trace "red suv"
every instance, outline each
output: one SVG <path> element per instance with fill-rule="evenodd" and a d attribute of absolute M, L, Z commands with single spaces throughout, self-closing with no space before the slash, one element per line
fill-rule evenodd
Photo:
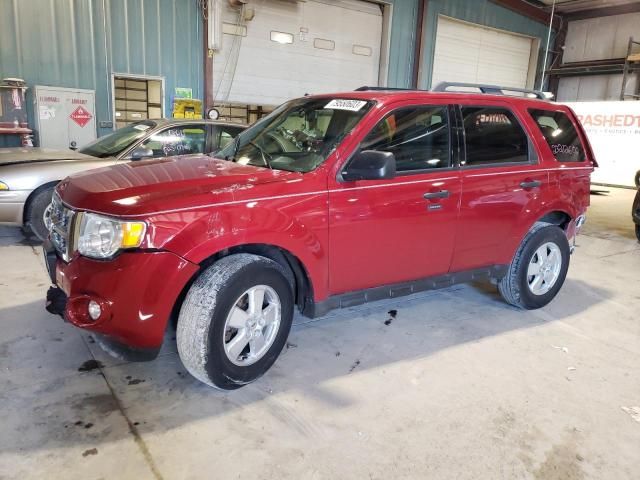
<path fill-rule="evenodd" d="M 224 389 L 235 389 L 261 376 L 275 362 L 289 334 L 295 306 L 306 316 L 317 317 L 333 309 L 483 278 L 494 280 L 507 303 L 526 309 L 540 308 L 553 299 L 564 282 L 573 243 L 589 204 L 590 178 L 595 162 L 585 134 L 572 111 L 566 106 L 531 98 L 480 94 L 366 89 L 354 92 L 303 97 L 286 103 L 245 131 L 215 156 L 140 161 L 77 174 L 60 183 L 54 196 L 50 240 L 45 247 L 53 287 L 48 291 L 48 310 L 91 332 L 108 351 L 130 359 L 147 360 L 157 356 L 170 318 L 177 322 L 177 350 L 187 370 L 202 382 Z"/>

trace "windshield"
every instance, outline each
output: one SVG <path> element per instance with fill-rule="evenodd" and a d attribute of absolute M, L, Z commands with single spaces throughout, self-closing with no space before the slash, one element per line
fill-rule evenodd
<path fill-rule="evenodd" d="M 117 155 L 127 148 L 134 142 L 143 137 L 149 129 L 156 127 L 156 122 L 146 120 L 129 125 L 125 127 L 121 128 L 110 134 L 100 138 L 80 149 L 79 152 L 85 154 L 100 158 L 105 158 Z"/>
<path fill-rule="evenodd" d="M 361 100 L 324 98 L 320 99 L 305 98 L 287 102 L 242 133 L 215 156 L 246 165 L 262 166 L 268 168 L 300 172 L 310 172 L 324 162 L 342 140 L 371 108 L 374 102 Z"/>

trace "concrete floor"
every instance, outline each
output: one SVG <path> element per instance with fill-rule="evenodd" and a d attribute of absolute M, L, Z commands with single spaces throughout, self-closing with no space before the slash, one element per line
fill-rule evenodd
<path fill-rule="evenodd" d="M 162 355 L 154 362 L 138 364 L 118 362 L 102 353 L 89 336 L 43 311 L 43 297 L 48 285 L 40 253 L 16 228 L 0 228 L 0 254 L 3 270 L 0 291 L 0 479 L 196 479 L 418 479 L 638 479 L 640 473 L 640 246 L 634 236 L 629 210 L 635 191 L 609 189 L 609 195 L 592 196 L 592 206 L 564 287 L 555 301 L 541 311 L 521 312 L 503 303 L 489 284 L 468 285 L 340 311 L 314 322 L 298 317 L 285 350 L 272 370 L 256 383 L 226 395 L 208 388 L 187 375 L 180 362 L 170 335 Z M 104 366 L 85 372 L 77 371 L 86 361 L 96 359 Z M 386 325 L 390 309 L 398 309 L 397 319 Z"/>

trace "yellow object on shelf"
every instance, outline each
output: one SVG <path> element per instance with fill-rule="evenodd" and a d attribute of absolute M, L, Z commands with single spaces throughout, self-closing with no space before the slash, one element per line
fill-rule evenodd
<path fill-rule="evenodd" d="M 172 118 L 202 118 L 202 102 L 196 99 L 174 98 L 173 105 Z"/>

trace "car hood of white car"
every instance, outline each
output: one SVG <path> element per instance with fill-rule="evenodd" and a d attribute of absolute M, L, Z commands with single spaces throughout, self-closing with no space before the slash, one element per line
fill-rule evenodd
<path fill-rule="evenodd" d="M 24 148 L 0 148 L 0 165 L 7 165 L 36 162 L 58 161 L 63 160 L 90 159 L 96 158 L 71 150 L 61 150 L 46 148 L 26 147 Z"/>

